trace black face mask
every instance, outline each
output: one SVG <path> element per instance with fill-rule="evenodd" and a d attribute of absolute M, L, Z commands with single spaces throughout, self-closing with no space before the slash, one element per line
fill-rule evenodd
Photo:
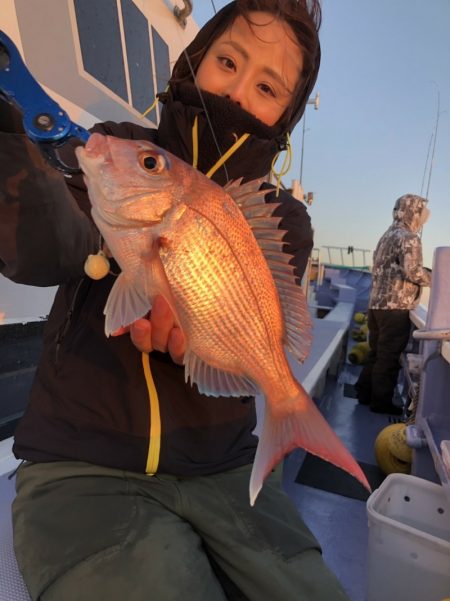
<path fill-rule="evenodd" d="M 266 125 L 230 100 L 207 92 L 202 92 L 201 98 L 196 87 L 190 81 L 173 85 L 171 91 L 161 97 L 164 106 L 158 131 L 158 140 L 159 144 L 192 165 L 193 131 L 194 118 L 198 117 L 198 146 L 199 150 L 198 169 L 206 174 L 238 139 L 246 133 L 251 135 L 213 176 L 213 180 L 223 185 L 230 180 L 245 176 L 245 181 L 265 176 L 269 173 L 273 159 L 278 151 L 284 148 L 285 136 L 279 135 L 279 127 Z"/>
<path fill-rule="evenodd" d="M 176 62 L 169 85 L 169 92 L 163 95 L 164 106 L 158 133 L 159 143 L 170 151 L 192 164 L 192 128 L 195 116 L 198 115 L 199 158 L 198 167 L 205 174 L 235 142 L 244 132 L 251 135 L 213 176 L 214 181 L 223 185 L 230 179 L 235 179 L 244 175 L 246 180 L 262 177 L 269 173 L 274 158 L 277 152 L 286 148 L 287 132 L 291 132 L 301 117 L 316 80 L 320 62 L 320 46 L 317 37 L 317 45 L 314 66 L 302 91 L 294 99 L 289 111 L 276 125 L 269 127 L 229 100 L 206 92 L 202 93 L 206 111 L 193 81 L 192 73 L 196 71 L 203 57 L 214 39 L 220 35 L 236 15 L 237 6 L 235 2 L 230 2 L 202 27 L 194 39 Z"/>

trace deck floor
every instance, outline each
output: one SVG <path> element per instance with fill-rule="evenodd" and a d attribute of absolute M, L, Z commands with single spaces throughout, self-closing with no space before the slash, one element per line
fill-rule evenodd
<path fill-rule="evenodd" d="M 294 451 L 285 462 L 284 471 L 284 487 L 297 506 L 304 520 L 321 544 L 325 561 L 339 579 L 352 601 L 365 601 L 366 597 L 368 532 L 368 522 L 365 502 L 299 484 L 295 481 L 305 453 L 301 451 Z M 386 415 L 371 413 L 368 407 L 360 405 L 356 399 L 343 396 L 344 383 L 338 383 L 334 377 L 329 377 L 321 402 L 321 409 L 327 420 L 357 460 L 375 465 L 374 442 L 379 432 L 391 422 L 392 418 Z"/>

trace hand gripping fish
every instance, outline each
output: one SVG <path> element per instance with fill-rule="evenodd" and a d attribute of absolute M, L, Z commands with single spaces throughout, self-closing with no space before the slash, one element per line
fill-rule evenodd
<path fill-rule="evenodd" d="M 363 472 L 291 372 L 284 350 L 285 345 L 300 361 L 305 358 L 310 346 L 311 320 L 302 290 L 295 282 L 289 255 L 281 251 L 284 232 L 277 229 L 280 219 L 271 216 L 276 204 L 265 204 L 263 191 L 259 191 L 262 179 L 243 184 L 235 181 L 222 188 L 178 158 L 146 141 L 134 141 L 93 134 L 84 148 L 77 148 L 77 157 L 84 173 L 92 208 L 92 216 L 121 270 L 105 305 L 105 330 L 107 335 L 147 314 L 156 295 L 164 296 L 185 336 L 187 348 L 184 359 L 186 380 L 196 383 L 200 392 L 212 396 L 245 396 L 263 392 L 266 403 L 265 416 L 250 480 L 250 502 L 252 506 L 268 473 L 291 450 L 301 447 L 349 472 L 370 490 Z"/>

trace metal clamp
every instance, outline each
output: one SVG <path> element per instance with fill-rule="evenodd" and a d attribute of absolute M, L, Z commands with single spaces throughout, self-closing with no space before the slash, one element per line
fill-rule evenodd
<path fill-rule="evenodd" d="M 428 446 L 426 438 L 424 434 L 419 432 L 419 431 L 415 425 L 406 425 L 406 442 L 409 447 L 417 449 L 422 448 Z"/>
<path fill-rule="evenodd" d="M 13 42 L 4 32 L 0 30 L 0 94 L 9 102 L 15 105 L 22 114 L 24 131 L 33 142 L 37 144 L 48 161 L 57 169 L 67 174 L 79 173 L 80 169 L 71 167 L 65 164 L 59 156 L 57 149 L 67 143 L 69 139 L 76 139 L 85 145 L 90 135 L 88 131 L 70 120 L 68 115 L 43 89 L 31 74 L 23 61 L 18 49 Z"/>

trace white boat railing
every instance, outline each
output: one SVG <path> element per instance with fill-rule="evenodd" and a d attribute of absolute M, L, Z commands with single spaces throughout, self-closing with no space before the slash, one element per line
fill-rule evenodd
<path fill-rule="evenodd" d="M 356 248 L 352 246 L 343 247 L 341 246 L 322 246 L 323 252 L 326 252 L 328 259 L 327 261 L 321 260 L 330 264 L 361 269 L 365 269 L 369 268 L 373 251 L 369 249 Z"/>
<path fill-rule="evenodd" d="M 415 338 L 420 341 L 419 352 L 421 371 L 419 391 L 419 398 L 414 425 L 407 427 L 407 442 L 413 449 L 412 474 L 433 481 L 440 481 L 450 501 L 450 466 L 447 455 L 447 450 L 450 446 L 450 247 L 441 247 L 435 249 L 428 307 L 425 318 L 420 314 L 420 310 L 412 312 L 411 317 L 418 329 L 414 334 Z"/>

